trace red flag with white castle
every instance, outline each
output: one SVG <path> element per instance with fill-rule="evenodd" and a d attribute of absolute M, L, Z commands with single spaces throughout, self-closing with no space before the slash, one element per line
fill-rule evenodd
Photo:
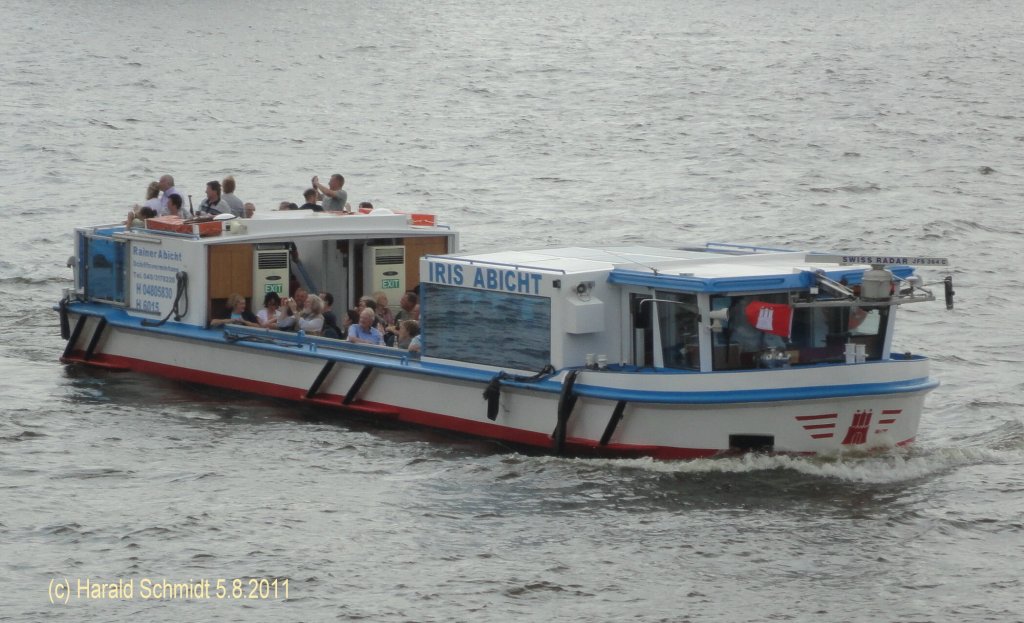
<path fill-rule="evenodd" d="M 758 302 L 751 302 L 746 307 L 745 313 L 750 324 L 759 330 L 786 338 L 790 338 L 792 321 L 792 309 L 789 305 Z"/>

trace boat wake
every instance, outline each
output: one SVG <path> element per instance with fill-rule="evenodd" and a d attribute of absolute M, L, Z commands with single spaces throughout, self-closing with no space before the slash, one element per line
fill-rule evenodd
<path fill-rule="evenodd" d="M 659 461 L 651 459 L 610 459 L 602 462 L 619 469 L 638 469 L 646 472 L 684 475 L 717 474 L 739 474 L 781 471 L 788 471 L 818 478 L 855 483 L 876 484 L 902 483 L 944 474 L 963 467 L 984 464 L 1004 464 L 1024 462 L 1024 441 L 1019 440 L 1015 448 L 1004 444 L 999 447 L 945 447 L 931 448 L 919 446 L 914 448 L 808 457 L 751 453 L 734 457 L 725 457 L 688 461 Z"/>

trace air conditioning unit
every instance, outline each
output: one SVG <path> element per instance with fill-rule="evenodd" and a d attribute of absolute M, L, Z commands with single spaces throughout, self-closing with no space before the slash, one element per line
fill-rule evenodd
<path fill-rule="evenodd" d="M 397 305 L 405 291 L 406 281 L 405 250 L 404 246 L 365 246 L 363 254 L 363 275 L 364 293 L 369 294 L 379 291 L 383 292 L 388 298 L 390 307 L 397 309 Z"/>
<path fill-rule="evenodd" d="M 254 256 L 254 268 L 253 272 L 254 280 L 252 308 L 256 310 L 262 309 L 264 296 L 270 292 L 274 292 L 283 298 L 287 297 L 289 289 L 290 265 L 290 253 L 286 245 L 280 244 L 265 244 L 257 246 Z"/>

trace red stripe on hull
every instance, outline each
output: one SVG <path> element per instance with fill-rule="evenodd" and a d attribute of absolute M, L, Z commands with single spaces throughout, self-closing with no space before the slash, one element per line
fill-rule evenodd
<path fill-rule="evenodd" d="M 834 435 L 834 433 L 821 433 L 817 434 L 812 434 L 811 437 L 815 439 L 819 439 L 832 438 Z"/>
<path fill-rule="evenodd" d="M 807 430 L 824 429 L 835 429 L 835 423 L 831 423 L 829 424 L 805 425 L 802 427 Z"/>
<path fill-rule="evenodd" d="M 822 419 L 837 418 L 838 414 L 834 413 L 826 414 L 803 416 L 796 416 L 796 420 L 800 421 L 815 420 Z"/>
<path fill-rule="evenodd" d="M 901 409 L 897 409 L 893 410 L 889 409 L 891 410 L 882 410 L 882 415 L 897 415 L 903 412 Z"/>
<path fill-rule="evenodd" d="M 178 380 L 317 405 L 432 428 L 449 430 L 478 437 L 549 450 L 554 446 L 551 434 L 539 433 L 424 411 L 380 403 L 357 401 L 348 405 L 342 405 L 342 396 L 319 394 L 309 400 L 305 396 L 306 390 L 259 381 L 251 380 L 115 355 L 98 354 L 87 362 L 72 356 L 68 361 L 110 369 L 127 370 Z M 566 441 L 565 447 L 568 454 L 615 457 L 649 457 L 665 460 L 707 458 L 724 453 L 724 450 L 646 445 L 609 444 L 604 447 L 593 441 L 569 437 Z"/>
<path fill-rule="evenodd" d="M 81 353 L 68 357 L 61 357 L 60 360 L 63 363 L 81 363 L 100 368 L 116 371 L 127 371 L 131 369 L 130 367 L 101 360 L 91 359 L 86 361 Z"/>

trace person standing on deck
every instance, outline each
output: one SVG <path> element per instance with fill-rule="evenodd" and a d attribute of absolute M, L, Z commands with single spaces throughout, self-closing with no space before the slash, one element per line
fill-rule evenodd
<path fill-rule="evenodd" d="M 323 203 L 324 210 L 328 212 L 348 212 L 347 201 L 347 191 L 343 190 L 343 186 L 345 181 L 342 175 L 337 173 L 332 175 L 328 186 L 320 185 L 318 176 L 312 177 L 312 187 L 317 190 Z"/>
<path fill-rule="evenodd" d="M 173 176 L 169 175 L 162 175 L 158 182 L 158 187 L 162 194 L 160 196 L 160 210 L 158 211 L 160 216 L 171 214 L 168 207 L 168 202 L 170 195 L 179 195 L 183 200 L 184 196 L 180 191 L 176 189 Z"/>
<path fill-rule="evenodd" d="M 245 213 L 243 201 L 234 194 L 236 186 L 235 177 L 228 175 L 222 182 L 222 188 L 223 190 L 222 199 L 228 206 L 231 214 L 239 218 L 243 218 Z"/>

